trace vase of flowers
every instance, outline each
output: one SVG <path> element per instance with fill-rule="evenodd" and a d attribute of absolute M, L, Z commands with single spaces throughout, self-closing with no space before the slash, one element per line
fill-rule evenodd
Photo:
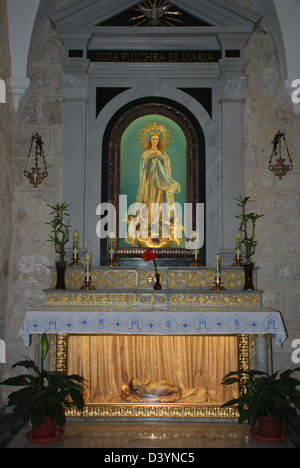
<path fill-rule="evenodd" d="M 144 253 L 143 255 L 143 259 L 144 261 L 148 261 L 153 260 L 154 265 L 155 269 L 155 279 L 154 290 L 161 290 L 162 287 L 160 281 L 160 275 L 158 272 L 156 264 L 156 255 L 154 252 L 153 253 L 149 247 Z"/>
<path fill-rule="evenodd" d="M 160 274 L 156 273 L 155 274 L 155 283 L 153 288 L 155 289 L 153 290 L 161 290 L 162 287 L 160 281 Z"/>
<path fill-rule="evenodd" d="M 248 203 L 254 201 L 249 198 L 251 197 L 244 197 L 244 198 L 240 196 L 237 200 L 238 207 L 241 207 L 241 213 L 235 216 L 240 220 L 240 225 L 239 229 L 243 236 L 242 241 L 241 241 L 245 248 L 245 253 L 246 261 L 243 265 L 244 270 L 245 278 L 244 290 L 254 290 L 253 279 L 254 262 L 251 261 L 251 257 L 255 254 L 257 244 L 257 240 L 255 238 L 255 232 L 256 224 L 257 220 L 263 216 L 263 215 L 251 212 L 246 214 L 246 208 Z"/>
<path fill-rule="evenodd" d="M 69 240 L 70 221 L 64 222 L 64 217 L 69 217 L 68 210 L 68 204 L 64 203 L 60 204 L 58 203 L 55 205 L 47 205 L 53 210 L 49 215 L 54 215 L 50 223 L 45 223 L 52 226 L 52 230 L 47 241 L 52 243 L 55 247 L 55 251 L 59 256 L 56 262 L 57 279 L 55 289 L 66 289 L 65 280 L 65 274 L 67 263 L 64 258 L 65 256 L 65 246 Z"/>

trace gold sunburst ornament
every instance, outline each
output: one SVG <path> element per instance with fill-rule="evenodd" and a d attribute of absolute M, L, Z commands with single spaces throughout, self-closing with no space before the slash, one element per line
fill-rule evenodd
<path fill-rule="evenodd" d="M 179 17 L 181 14 L 178 10 L 174 10 L 174 5 L 168 0 L 143 0 L 138 3 L 136 7 L 131 10 L 140 14 L 133 16 L 130 20 L 130 22 L 134 23 L 134 26 L 175 26 L 182 22 Z"/>
<path fill-rule="evenodd" d="M 150 122 L 152 123 L 147 124 L 141 129 L 139 138 L 140 144 L 140 146 L 146 149 L 148 144 L 148 139 L 149 141 L 148 135 L 152 133 L 159 133 L 161 138 L 162 146 L 164 150 L 168 147 L 171 139 L 169 131 L 165 125 L 160 123 L 161 122 L 154 122 L 156 123 Z"/>

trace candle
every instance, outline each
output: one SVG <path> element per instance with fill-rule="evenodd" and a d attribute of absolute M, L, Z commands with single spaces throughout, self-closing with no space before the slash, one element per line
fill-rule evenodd
<path fill-rule="evenodd" d="M 73 254 L 78 254 L 79 252 L 79 232 L 75 231 L 73 234 Z"/>
<path fill-rule="evenodd" d="M 198 255 L 199 253 L 199 234 L 197 232 L 194 234 L 193 241 L 193 251 L 194 255 Z"/>
<path fill-rule="evenodd" d="M 92 258 L 92 255 L 87 253 L 85 256 L 85 277 L 91 277 Z"/>
<path fill-rule="evenodd" d="M 108 247 L 108 253 L 113 256 L 115 253 L 115 234 L 114 232 L 110 232 L 109 234 Z"/>
<path fill-rule="evenodd" d="M 237 232 L 235 235 L 235 253 L 237 256 L 241 255 L 242 251 L 241 253 L 241 243 L 242 237 L 240 232 Z"/>
<path fill-rule="evenodd" d="M 217 253 L 214 258 L 215 264 L 215 278 L 220 278 L 221 276 L 221 255 L 218 253 Z"/>

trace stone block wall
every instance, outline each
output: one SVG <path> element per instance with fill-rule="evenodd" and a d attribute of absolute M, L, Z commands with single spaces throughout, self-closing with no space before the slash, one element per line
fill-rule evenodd
<path fill-rule="evenodd" d="M 47 22 L 42 31 L 34 53 L 30 74 L 31 84 L 21 102 L 19 112 L 13 117 L 13 136 L 10 140 L 10 163 L 15 172 L 11 176 L 10 188 L 7 192 L 11 200 L 10 209 L 12 213 L 10 220 L 12 233 L 8 234 L 11 244 L 9 287 L 7 298 L 8 304 L 5 322 L 5 338 L 7 345 L 7 361 L 13 363 L 23 355 L 30 355 L 34 351 L 30 348 L 25 348 L 18 334 L 23 322 L 25 310 L 44 306 L 44 289 L 49 286 L 50 276 L 48 266 L 54 264 L 55 258 L 54 247 L 47 240 L 51 227 L 45 224 L 50 220 L 48 204 L 55 204 L 61 201 L 62 194 L 64 106 L 61 85 L 61 59 L 64 55 L 64 49 L 50 23 Z M 33 187 L 23 173 L 27 160 L 32 136 L 37 133 L 42 136 L 49 176 L 37 188 Z M 33 147 L 32 156 L 36 153 Z M 29 163 L 28 170 L 33 165 Z"/>
<path fill-rule="evenodd" d="M 8 28 L 5 20 L 6 16 L 6 8 L 5 1 L 0 0 L 0 79 L 4 80 L 7 89 L 6 98 L 6 103 L 0 103 L 0 140 L 1 144 L 0 151 L 0 250 L 0 339 L 3 339 L 5 334 L 4 329 L 4 322 L 7 312 L 7 293 L 9 286 L 9 267 L 13 230 L 12 212 L 13 208 L 13 190 L 14 180 L 13 159 L 12 136 L 13 129 L 12 120 L 12 102 L 9 94 L 9 90 L 8 86 L 11 66 L 10 59 L 10 55 L 8 51 Z"/>
<path fill-rule="evenodd" d="M 264 21 L 261 28 L 254 32 L 245 50 L 245 56 L 249 61 L 246 71 L 249 75 L 245 95 L 245 193 L 256 201 L 250 206 L 252 211 L 265 215 L 257 223 L 257 235 L 258 243 L 255 259 L 256 265 L 260 267 L 258 274 L 258 286 L 264 290 L 263 299 L 264 306 L 280 310 L 286 325 L 289 336 L 282 349 L 274 345 L 274 369 L 284 368 L 293 366 L 291 359 L 292 348 L 291 344 L 293 340 L 300 337 L 299 325 L 300 321 L 300 169 L 299 161 L 300 129 L 300 116 L 294 115 L 291 105 L 281 91 L 282 80 L 277 52 L 271 33 Z M 284 132 L 290 153 L 294 161 L 294 170 L 280 180 L 268 169 L 270 156 L 272 152 L 272 140 L 279 130 Z"/>

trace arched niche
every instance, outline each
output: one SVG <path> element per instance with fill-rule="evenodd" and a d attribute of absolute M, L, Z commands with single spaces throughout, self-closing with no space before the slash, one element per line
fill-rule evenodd
<path fill-rule="evenodd" d="M 196 208 L 197 204 L 205 205 L 206 192 L 205 187 L 205 154 L 205 138 L 203 130 L 194 115 L 184 106 L 166 98 L 148 97 L 129 102 L 115 113 L 108 123 L 104 133 L 102 145 L 102 174 L 108 175 L 102 179 L 102 201 L 111 203 L 116 207 L 117 256 L 121 261 L 141 259 L 141 249 L 125 244 L 120 235 L 120 225 L 123 215 L 120 209 L 119 198 L 122 186 L 122 167 L 121 163 L 122 153 L 122 138 L 127 129 L 135 122 L 150 125 L 153 120 L 157 120 L 171 122 L 173 126 L 179 128 L 185 141 L 185 153 L 178 156 L 185 159 L 185 174 L 180 174 L 184 189 L 184 194 L 181 194 L 182 222 L 187 215 L 187 203 L 192 209 L 192 220 L 188 219 L 193 230 L 196 230 Z M 184 235 L 180 247 L 162 248 L 156 250 L 158 257 L 162 257 L 166 265 L 171 260 L 172 264 L 189 260 L 192 255 L 191 250 L 185 247 Z M 201 264 L 206 265 L 205 230 L 205 214 L 201 227 L 203 234 L 204 242 L 200 252 Z M 101 239 L 101 258 L 104 262 L 107 257 L 107 239 Z M 139 153 L 135 154 L 132 163 L 136 172 L 139 166 L 142 149 L 140 148 Z M 173 132 L 173 147 L 177 145 L 175 132 Z M 175 166 L 171 172 L 176 173 L 176 161 L 172 160 Z M 133 186 L 135 182 L 138 188 L 138 180 L 133 179 Z"/>

